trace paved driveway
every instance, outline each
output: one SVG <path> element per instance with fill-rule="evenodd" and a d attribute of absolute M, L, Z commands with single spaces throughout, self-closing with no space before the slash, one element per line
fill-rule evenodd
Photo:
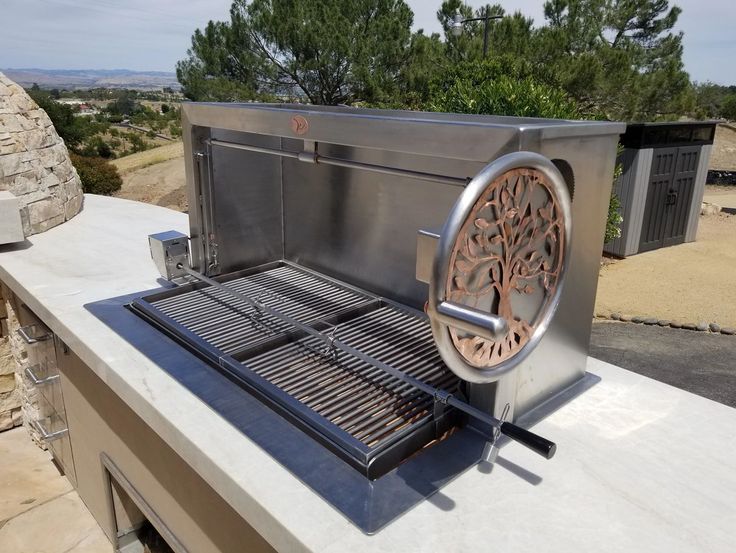
<path fill-rule="evenodd" d="M 596 322 L 593 326 L 590 354 L 594 357 L 643 375 L 736 408 L 736 336 L 729 336 L 628 323 Z"/>

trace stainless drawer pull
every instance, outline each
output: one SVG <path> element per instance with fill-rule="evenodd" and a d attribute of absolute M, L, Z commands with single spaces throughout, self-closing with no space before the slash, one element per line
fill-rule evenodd
<path fill-rule="evenodd" d="M 46 385 L 59 379 L 61 375 L 57 374 L 41 378 L 35 374 L 34 369 L 39 368 L 38 364 L 31 366 L 27 367 L 24 372 L 31 382 L 36 386 Z"/>
<path fill-rule="evenodd" d="M 41 423 L 40 421 L 36 420 L 35 421 L 31 421 L 31 423 L 40 434 L 40 439 L 45 442 L 48 443 L 52 442 L 65 436 L 68 432 L 68 428 L 64 428 L 53 432 L 48 432 Z"/>
<path fill-rule="evenodd" d="M 48 340 L 52 336 L 50 332 L 40 329 L 39 326 L 35 324 L 25 326 L 21 327 L 16 331 L 27 344 L 34 344 L 40 341 Z"/>

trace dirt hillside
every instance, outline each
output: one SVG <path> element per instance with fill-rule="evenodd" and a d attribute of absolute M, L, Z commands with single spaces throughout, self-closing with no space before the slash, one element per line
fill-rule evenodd
<path fill-rule="evenodd" d="M 186 192 L 182 145 L 180 142 L 127 156 L 113 161 L 121 174 L 123 181 L 122 189 L 114 195 L 124 198 L 158 205 L 181 211 L 188 211 Z"/>
<path fill-rule="evenodd" d="M 117 167 L 121 175 L 163 162 L 171 159 L 183 157 L 183 142 L 177 142 L 133 154 L 117 159 L 110 162 Z"/>
<path fill-rule="evenodd" d="M 713 170 L 736 171 L 736 124 L 731 124 L 727 125 L 717 125 L 715 139 L 712 150 L 709 169 Z"/>

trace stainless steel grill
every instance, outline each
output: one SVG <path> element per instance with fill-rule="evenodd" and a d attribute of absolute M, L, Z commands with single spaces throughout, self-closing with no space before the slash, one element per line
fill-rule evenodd
<path fill-rule="evenodd" d="M 191 237 L 171 231 L 148 237 L 158 272 L 178 287 L 98 303 L 93 311 L 368 533 L 374 531 L 480 459 L 493 461 L 504 434 L 549 459 L 557 446 L 522 428 L 588 381 L 585 370 L 598 267 L 618 134 L 624 129 L 620 124 L 288 105 L 187 103 L 181 107 Z M 151 333 L 149 322 L 166 335 Z"/>

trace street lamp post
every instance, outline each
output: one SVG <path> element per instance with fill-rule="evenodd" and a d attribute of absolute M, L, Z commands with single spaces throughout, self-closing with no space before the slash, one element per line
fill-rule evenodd
<path fill-rule="evenodd" d="M 489 20 L 501 19 L 505 16 L 501 15 L 497 15 L 491 16 L 489 13 L 490 9 L 486 7 L 486 15 L 479 17 L 465 19 L 459 11 L 455 14 L 451 27 L 452 36 L 458 37 L 462 34 L 464 25 L 469 22 L 482 21 L 484 22 L 484 30 L 483 53 L 484 58 L 487 55 L 488 45 Z"/>

